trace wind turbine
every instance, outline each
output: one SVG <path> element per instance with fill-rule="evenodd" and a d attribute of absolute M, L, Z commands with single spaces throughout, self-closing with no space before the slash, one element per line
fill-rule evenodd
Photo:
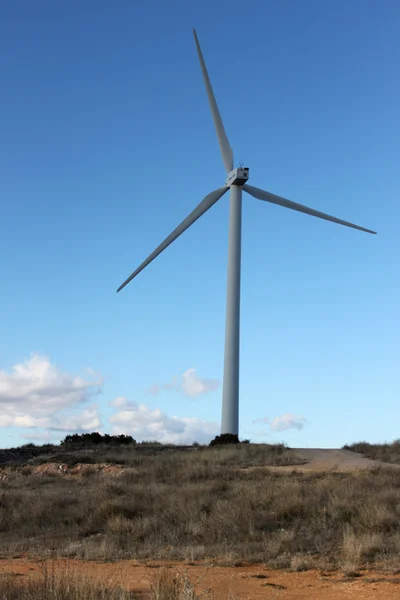
<path fill-rule="evenodd" d="M 121 290 L 175 240 L 218 201 L 230 189 L 230 203 L 226 313 L 225 347 L 224 364 L 221 432 L 238 435 L 239 425 L 239 348 L 240 326 L 240 291 L 241 245 L 242 189 L 255 198 L 345 226 L 372 234 L 376 232 L 345 221 L 247 184 L 249 177 L 249 169 L 244 167 L 234 168 L 233 153 L 224 128 L 208 74 L 196 31 L 193 30 L 195 42 L 212 115 L 225 168 L 228 175 L 224 185 L 206 196 L 200 203 L 121 285 L 117 291 Z"/>

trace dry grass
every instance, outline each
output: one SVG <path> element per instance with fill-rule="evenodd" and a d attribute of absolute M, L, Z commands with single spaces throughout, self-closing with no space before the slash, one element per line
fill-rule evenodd
<path fill-rule="evenodd" d="M 156 575 L 152 578 L 149 600 L 201 600 L 201 596 L 199 596 L 195 593 L 195 589 L 186 575 L 182 575 L 178 573 L 173 572 L 169 569 L 163 568 L 160 573 Z"/>
<path fill-rule="evenodd" d="M 250 466 L 273 460 L 288 461 L 291 453 L 283 448 L 278 450 L 260 446 L 244 445 L 238 447 L 171 452 L 129 457 L 134 467 L 128 467 L 117 477 L 107 477 L 96 473 L 88 477 L 42 476 L 32 474 L 28 466 L 0 481 L 0 520 L 1 552 L 6 558 L 22 552 L 43 556 L 58 556 L 102 560 L 115 560 L 124 558 L 202 561 L 231 565 L 249 561 L 297 571 L 320 565 L 343 568 L 348 573 L 356 571 L 360 564 L 393 564 L 400 551 L 400 479 L 394 470 L 379 469 L 354 473 L 277 473 L 262 469 L 238 469 L 237 466 Z"/>
<path fill-rule="evenodd" d="M 123 446 L 115 448 L 104 446 L 76 450 L 57 447 L 42 454 L 38 451 L 28 463 L 34 465 L 45 463 L 61 463 L 71 466 L 81 463 L 85 464 L 108 463 L 131 467 L 142 468 L 156 464 L 160 467 L 179 464 L 180 468 L 185 465 L 190 469 L 193 462 L 207 464 L 211 462 L 216 466 L 225 466 L 229 465 L 242 466 L 281 466 L 293 464 L 298 464 L 303 462 L 296 453 L 282 444 L 242 444 L 227 446 L 210 447 L 197 445 L 189 446 L 182 446 L 164 445 L 153 443 L 146 443 L 138 445 Z"/>
<path fill-rule="evenodd" d="M 0 600 L 206 600 L 210 599 L 209 593 L 204 592 L 197 595 L 195 591 L 195 587 L 189 580 L 186 574 L 181 574 L 165 567 L 152 577 L 148 593 L 128 591 L 117 585 L 107 585 L 91 581 L 84 576 L 65 569 L 60 571 L 54 563 L 49 567 L 44 565 L 40 578 L 36 579 L 22 578 L 17 578 L 11 574 L 7 574 L 0 577 Z"/>
<path fill-rule="evenodd" d="M 55 568 L 50 568 L 44 567 L 40 579 L 15 578 L 12 574 L 0 577 L 0 598 L 3 600 L 139 600 L 139 596 L 132 592 L 126 591 L 118 586 L 108 586 L 90 581 L 79 575 L 70 573 L 68 570 L 60 571 Z M 180 599 L 176 596 L 176 600 Z"/>
<path fill-rule="evenodd" d="M 400 464 L 400 440 L 396 440 L 391 443 L 377 444 L 370 444 L 366 442 L 360 442 L 349 445 L 346 445 L 342 448 L 360 453 L 368 458 L 385 462 L 395 464 Z"/>

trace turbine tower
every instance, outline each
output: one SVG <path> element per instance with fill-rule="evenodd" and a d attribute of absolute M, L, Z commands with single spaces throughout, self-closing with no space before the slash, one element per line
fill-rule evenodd
<path fill-rule="evenodd" d="M 230 193 L 230 206 L 228 252 L 225 345 L 222 410 L 221 433 L 239 434 L 239 353 L 240 331 L 240 291 L 241 245 L 242 190 L 255 198 L 345 226 L 372 234 L 376 232 L 345 221 L 247 184 L 249 177 L 249 169 L 244 167 L 234 168 L 233 153 L 222 122 L 196 32 L 193 30 L 196 47 L 210 107 L 227 176 L 225 184 L 205 197 L 200 203 L 122 284 L 117 291 L 121 290 L 176 239 L 219 200 L 229 189 Z"/>

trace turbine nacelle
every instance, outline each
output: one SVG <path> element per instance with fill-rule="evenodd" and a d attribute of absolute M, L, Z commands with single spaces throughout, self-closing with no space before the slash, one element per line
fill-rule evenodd
<path fill-rule="evenodd" d="M 247 181 L 249 177 L 249 168 L 244 167 L 240 167 L 230 171 L 227 177 L 226 182 L 226 187 L 230 187 L 232 185 L 238 185 L 243 186 Z"/>

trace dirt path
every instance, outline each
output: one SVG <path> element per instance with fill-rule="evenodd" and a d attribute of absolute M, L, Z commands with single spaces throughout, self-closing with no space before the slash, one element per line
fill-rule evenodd
<path fill-rule="evenodd" d="M 369 459 L 358 453 L 353 452 L 349 450 L 337 449 L 325 449 L 303 448 L 294 450 L 300 457 L 307 461 L 305 464 L 293 466 L 284 467 L 285 470 L 308 471 L 318 471 L 322 470 L 327 471 L 345 472 L 354 470 L 375 468 L 381 466 L 392 468 L 399 468 L 399 465 L 395 465 Z"/>
<path fill-rule="evenodd" d="M 344 599 L 371 600 L 394 600 L 400 598 L 400 575 L 387 575 L 364 570 L 359 578 L 346 578 L 340 573 L 322 573 L 315 570 L 303 572 L 292 572 L 274 571 L 260 566 L 242 567 L 192 566 L 180 563 L 167 566 L 174 572 L 186 573 L 201 598 L 213 600 L 281 600 L 340 600 Z M 118 584 L 126 589 L 135 590 L 138 594 L 138 598 L 145 600 L 153 577 L 157 577 L 160 571 L 159 565 L 146 566 L 135 561 L 124 561 L 106 564 L 73 560 L 54 563 L 56 569 L 82 575 L 94 582 L 101 582 L 112 585 Z M 0 560 L 0 574 L 10 573 L 20 578 L 39 577 L 42 569 L 39 563 L 31 560 L 21 558 L 10 560 Z"/>

